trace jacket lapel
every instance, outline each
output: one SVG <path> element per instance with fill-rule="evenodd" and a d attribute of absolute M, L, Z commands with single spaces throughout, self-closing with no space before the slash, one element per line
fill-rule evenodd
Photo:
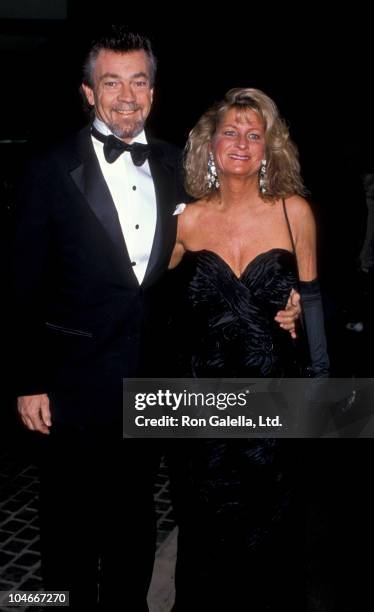
<path fill-rule="evenodd" d="M 177 217 L 172 215 L 175 209 L 177 196 L 175 188 L 175 169 L 167 162 L 161 143 L 150 140 L 151 146 L 151 152 L 149 158 L 149 164 L 155 188 L 157 211 L 157 219 L 155 233 L 150 256 L 143 284 L 146 286 L 150 284 L 166 269 L 170 259 L 171 253 L 175 243 L 177 222 Z"/>
<path fill-rule="evenodd" d="M 138 285 L 137 280 L 132 268 L 130 259 L 122 232 L 116 208 L 109 189 L 102 174 L 99 163 L 95 154 L 91 139 L 89 128 L 86 128 L 79 133 L 79 153 L 80 163 L 71 170 L 70 174 L 74 182 L 84 197 L 93 212 L 101 224 L 114 247 L 115 251 L 115 255 L 126 277 L 127 283 Z"/>

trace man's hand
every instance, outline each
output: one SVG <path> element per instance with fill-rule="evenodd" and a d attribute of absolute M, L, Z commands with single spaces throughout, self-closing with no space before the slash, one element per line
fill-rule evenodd
<path fill-rule="evenodd" d="M 36 431 L 45 434 L 49 434 L 49 429 L 52 424 L 49 403 L 49 397 L 45 394 L 39 394 L 41 395 L 22 396 L 17 398 L 17 407 L 23 423 L 29 430 Z"/>
<path fill-rule="evenodd" d="M 275 320 L 279 323 L 280 327 L 290 332 L 292 338 L 296 338 L 297 336 L 295 328 L 295 322 L 299 317 L 301 312 L 300 299 L 300 294 L 293 289 L 292 289 L 289 297 L 287 302 L 286 309 L 278 312 L 275 318 Z"/>

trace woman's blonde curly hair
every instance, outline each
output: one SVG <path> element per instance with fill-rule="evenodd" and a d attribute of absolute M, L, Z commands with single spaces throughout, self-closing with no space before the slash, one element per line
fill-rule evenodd
<path fill-rule="evenodd" d="M 185 152 L 186 187 L 188 194 L 197 199 L 209 197 L 215 194 L 217 190 L 215 186 L 209 188 L 207 178 L 208 160 L 211 141 L 218 127 L 226 113 L 233 108 L 243 112 L 247 110 L 252 110 L 257 113 L 263 122 L 265 129 L 265 146 L 266 168 L 265 193 L 258 192 L 262 200 L 273 200 L 290 196 L 296 194 L 303 195 L 307 193 L 300 175 L 300 168 L 297 148 L 290 138 L 289 131 L 273 100 L 261 91 L 253 88 L 233 88 L 228 91 L 222 101 L 217 103 L 202 115 L 195 127 L 190 132 Z"/>

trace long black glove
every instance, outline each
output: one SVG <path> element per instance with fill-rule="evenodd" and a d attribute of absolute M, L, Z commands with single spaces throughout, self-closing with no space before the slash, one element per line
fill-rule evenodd
<path fill-rule="evenodd" d="M 330 364 L 327 349 L 327 345 L 324 326 L 324 320 L 322 303 L 319 283 L 316 279 L 312 281 L 299 281 L 299 285 L 303 312 L 303 319 L 310 353 L 312 372 L 313 377 L 318 378 L 325 378 L 329 376 L 329 370 Z"/>

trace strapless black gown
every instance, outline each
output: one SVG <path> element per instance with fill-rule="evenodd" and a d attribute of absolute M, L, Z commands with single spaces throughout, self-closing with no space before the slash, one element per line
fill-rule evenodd
<path fill-rule="evenodd" d="M 285 604 L 288 610 L 303 611 L 302 543 L 304 509 L 296 486 L 301 440 L 249 439 L 177 440 L 170 460 L 171 478 L 179 532 L 175 611 L 188 610 L 278 610 Z M 284 249 L 275 248 L 256 256 L 238 278 L 222 258 L 209 250 L 188 252 L 174 274 L 173 284 L 175 311 L 171 324 L 172 348 L 174 375 L 192 377 L 253 377 L 286 375 L 293 363 L 292 341 L 289 334 L 280 329 L 274 318 L 277 311 L 285 307 L 291 289 L 296 286 L 296 264 L 294 254 Z"/>
<path fill-rule="evenodd" d="M 295 255 L 289 251 L 277 248 L 260 254 L 249 263 L 239 278 L 234 273 L 225 261 L 214 252 L 207 250 L 186 253 L 182 265 L 182 281 L 178 308 L 179 330 L 175 336 L 180 344 L 182 333 L 183 347 L 174 351 L 180 356 L 179 366 L 188 376 L 207 377 L 221 376 L 246 377 L 275 376 L 287 373 L 292 364 L 292 341 L 273 319 L 277 312 L 284 308 L 292 288 L 297 286 Z"/>

